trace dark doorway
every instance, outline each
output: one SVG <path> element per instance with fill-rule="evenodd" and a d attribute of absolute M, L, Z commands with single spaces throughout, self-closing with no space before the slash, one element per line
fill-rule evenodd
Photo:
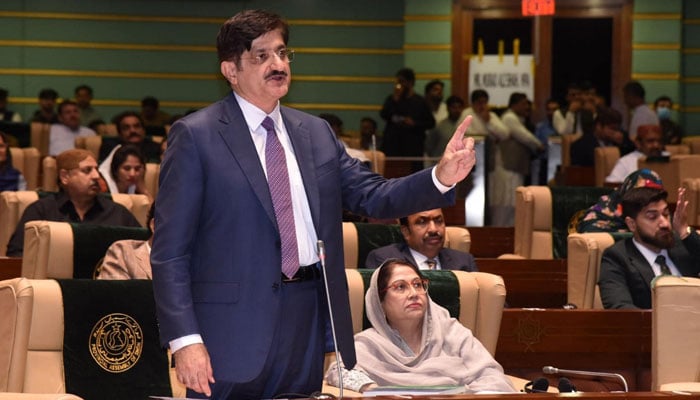
<path fill-rule="evenodd" d="M 612 18 L 555 18 L 553 22 L 552 47 L 552 90 L 551 95 L 563 102 L 567 87 L 570 83 L 591 84 L 596 88 L 598 93 L 604 96 L 609 106 L 611 97 L 612 55 L 612 32 L 613 22 Z"/>
<path fill-rule="evenodd" d="M 498 40 L 504 40 L 504 54 L 509 55 L 513 54 L 513 39 L 520 39 L 520 54 L 532 54 L 532 18 L 513 18 L 511 19 L 475 19 L 474 24 L 472 50 L 476 53 L 478 48 L 477 44 L 479 39 L 483 40 L 485 54 L 498 54 Z"/>

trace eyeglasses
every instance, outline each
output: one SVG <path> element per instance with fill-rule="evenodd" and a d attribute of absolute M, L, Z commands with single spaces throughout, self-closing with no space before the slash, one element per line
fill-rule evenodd
<path fill-rule="evenodd" d="M 256 55 L 248 58 L 252 64 L 258 65 L 266 63 L 271 56 L 271 54 L 275 54 L 280 60 L 285 61 L 289 63 L 293 60 L 295 55 L 295 51 L 291 49 L 283 48 L 278 50 L 270 52 L 266 51 L 260 52 Z"/>
<path fill-rule="evenodd" d="M 397 294 L 401 295 L 405 293 L 411 288 L 418 294 L 424 294 L 427 292 L 429 284 L 429 280 L 425 278 L 421 279 L 417 278 L 409 283 L 404 280 L 400 280 L 396 281 L 389 285 L 380 292 L 384 293 L 390 289 Z"/>

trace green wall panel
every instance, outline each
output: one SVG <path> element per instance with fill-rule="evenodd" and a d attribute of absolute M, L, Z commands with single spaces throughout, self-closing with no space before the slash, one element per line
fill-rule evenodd
<path fill-rule="evenodd" d="M 684 86 L 685 101 L 683 105 L 685 107 L 700 107 L 700 83 L 686 83 Z"/>
<path fill-rule="evenodd" d="M 633 26 L 633 42 L 638 43 L 681 43 L 681 20 L 635 20 Z"/>
<path fill-rule="evenodd" d="M 403 42 L 403 27 L 367 27 L 345 26 L 330 27 L 310 26 L 297 26 L 290 29 L 290 47 L 319 47 L 342 48 L 362 48 L 385 49 L 401 49 Z"/>
<path fill-rule="evenodd" d="M 288 102 L 317 103 L 341 103 L 376 106 L 383 104 L 385 97 L 392 93 L 393 87 L 393 82 L 383 83 L 329 82 L 313 82 L 293 81 L 289 93 L 285 99 Z M 338 93 L 343 93 L 342 99 L 338 97 Z"/>
<path fill-rule="evenodd" d="M 403 66 L 403 55 L 398 54 L 378 55 L 321 54 L 299 54 L 291 66 L 293 73 L 297 74 L 310 75 L 375 77 L 382 78 L 393 77 L 396 71 Z"/>
<path fill-rule="evenodd" d="M 700 48 L 700 24 L 685 24 L 683 27 L 683 48 Z"/>
<path fill-rule="evenodd" d="M 683 5 L 683 17 L 688 19 L 693 18 L 700 18 L 700 3 L 696 0 L 684 0 Z"/>
<path fill-rule="evenodd" d="M 451 25 L 449 22 L 441 21 L 410 21 L 406 23 L 405 39 L 407 44 L 440 44 L 442 45 L 451 43 Z"/>
<path fill-rule="evenodd" d="M 410 51 L 405 54 L 405 60 L 406 66 L 413 68 L 418 73 L 435 73 L 439 74 L 450 73 L 451 67 L 451 52 L 447 51 Z"/>
<path fill-rule="evenodd" d="M 680 102 L 680 83 L 676 80 L 641 80 L 640 82 L 644 86 L 646 93 L 646 101 L 650 104 L 654 102 L 657 97 L 664 95 L 671 97 L 676 102 Z"/>
<path fill-rule="evenodd" d="M 21 20 L 13 18 L 0 18 L 0 39 L 5 40 L 19 40 L 23 39 L 24 26 Z"/>
<path fill-rule="evenodd" d="M 666 0 L 662 1 L 656 0 L 634 0 L 634 13 L 681 13 L 683 6 L 683 0 Z"/>
<path fill-rule="evenodd" d="M 686 54 L 683 58 L 683 77 L 691 77 L 696 78 L 700 77 L 700 54 Z"/>
<path fill-rule="evenodd" d="M 633 58 L 632 69 L 634 73 L 678 73 L 680 70 L 681 57 L 678 51 L 674 50 L 633 50 Z"/>
<path fill-rule="evenodd" d="M 686 136 L 695 136 L 700 135 L 700 113 L 684 113 L 682 123 L 684 127 Z"/>
<path fill-rule="evenodd" d="M 452 0 L 406 0 L 405 13 L 408 15 L 449 15 L 452 10 Z"/>

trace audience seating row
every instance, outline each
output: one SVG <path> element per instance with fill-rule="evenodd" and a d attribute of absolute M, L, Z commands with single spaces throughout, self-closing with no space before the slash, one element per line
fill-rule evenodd
<path fill-rule="evenodd" d="M 8 191 L 0 193 L 0 221 L 3 221 L 0 225 L 0 256 L 6 255 L 6 246 L 15 230 L 18 223 L 27 206 L 39 199 L 40 193 L 35 191 Z M 131 211 L 142 226 L 146 226 L 147 215 L 150 208 L 150 203 L 146 195 L 115 194 L 111 196 L 114 201 L 122 205 Z"/>

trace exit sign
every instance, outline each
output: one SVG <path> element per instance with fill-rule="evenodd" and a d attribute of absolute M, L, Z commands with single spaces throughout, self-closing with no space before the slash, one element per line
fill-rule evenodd
<path fill-rule="evenodd" d="M 555 0 L 522 0 L 522 14 L 525 16 L 552 15 L 555 13 Z"/>

